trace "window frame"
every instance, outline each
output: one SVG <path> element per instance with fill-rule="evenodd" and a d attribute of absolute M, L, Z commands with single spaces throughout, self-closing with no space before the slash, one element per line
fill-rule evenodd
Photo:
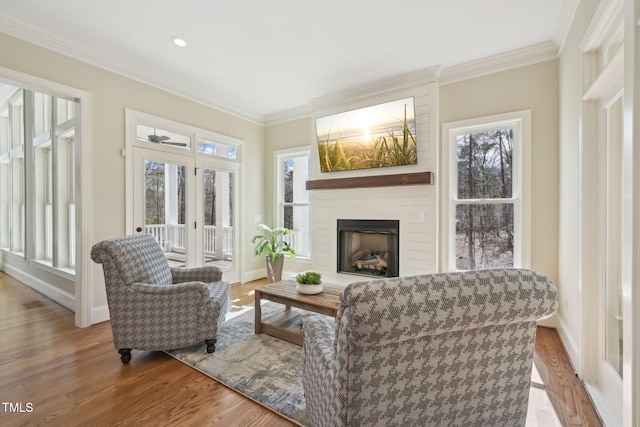
<path fill-rule="evenodd" d="M 307 157 L 309 161 L 309 175 L 308 179 L 310 179 L 311 159 L 311 148 L 308 146 L 302 146 L 288 149 L 278 150 L 274 151 L 274 179 L 276 191 L 276 197 L 275 212 L 276 226 L 280 227 L 284 227 L 284 208 L 287 206 L 297 207 L 304 206 L 308 207 L 307 227 L 309 231 L 307 244 L 308 248 L 308 253 L 300 253 L 296 250 L 296 258 L 303 259 L 311 259 L 312 255 L 311 214 L 311 193 L 307 190 L 308 196 L 307 203 L 289 202 L 285 202 L 284 179 L 284 170 L 283 166 L 285 158 L 303 157 Z"/>
<path fill-rule="evenodd" d="M 463 204 L 475 204 L 485 199 L 458 199 L 457 190 L 457 135 L 475 133 L 502 128 L 514 128 L 512 184 L 512 197 L 507 199 L 486 199 L 488 203 L 506 202 L 514 205 L 514 233 L 513 268 L 530 268 L 531 240 L 531 216 L 530 212 L 531 200 L 531 110 L 523 110 L 509 113 L 481 117 L 442 124 L 442 153 L 441 230 L 441 250 L 440 271 L 458 271 L 456 264 L 455 230 L 456 220 L 456 206 Z"/>

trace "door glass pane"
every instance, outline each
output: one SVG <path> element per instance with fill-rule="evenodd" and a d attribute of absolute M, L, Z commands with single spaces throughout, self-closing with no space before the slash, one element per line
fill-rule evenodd
<path fill-rule="evenodd" d="M 203 179 L 203 201 L 204 235 L 203 239 L 205 264 L 211 264 L 216 265 L 223 269 L 233 269 L 234 257 L 234 226 L 233 222 L 234 208 L 233 192 L 234 184 L 234 174 L 230 172 L 204 168 Z"/>
<path fill-rule="evenodd" d="M 171 266 L 186 266 L 186 229 L 185 225 L 186 211 L 186 166 L 145 160 L 145 225 L 144 232 L 153 235 L 161 245 Z"/>
<path fill-rule="evenodd" d="M 622 97 L 608 108 L 607 147 L 607 185 L 605 212 L 606 217 L 605 224 L 606 241 L 605 250 L 605 269 L 606 273 L 604 282 L 605 290 L 605 347 L 606 359 L 621 378 L 623 377 L 622 363 L 623 345 L 622 287 L 621 267 L 622 251 L 622 161 L 623 115 Z"/>
<path fill-rule="evenodd" d="M 488 268 L 512 267 L 514 256 L 513 204 L 509 203 L 502 204 L 483 204 L 473 205 L 465 204 L 456 206 L 456 269 L 461 270 L 470 270 Z"/>

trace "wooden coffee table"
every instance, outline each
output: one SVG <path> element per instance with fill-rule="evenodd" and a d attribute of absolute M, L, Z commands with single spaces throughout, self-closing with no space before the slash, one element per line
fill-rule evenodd
<path fill-rule="evenodd" d="M 284 280 L 266 286 L 255 289 L 255 334 L 263 333 L 280 338 L 301 346 L 303 341 L 300 313 L 290 309 L 294 307 L 334 317 L 337 315 L 340 293 L 344 290 L 344 286 L 323 283 L 323 292 L 315 295 L 306 295 L 296 292 L 296 281 Z M 284 310 L 273 315 L 266 319 L 262 319 L 260 300 L 267 300 L 284 305 Z"/>

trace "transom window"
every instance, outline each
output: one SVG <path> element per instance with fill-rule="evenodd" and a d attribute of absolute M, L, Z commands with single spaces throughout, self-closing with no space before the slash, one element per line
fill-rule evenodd
<path fill-rule="evenodd" d="M 155 144 L 190 150 L 191 144 L 191 136 L 152 127 L 140 124 L 136 124 L 136 135 L 138 140 L 150 143 Z"/>
<path fill-rule="evenodd" d="M 226 159 L 230 159 L 237 160 L 237 151 L 236 146 L 230 144 L 226 144 L 222 142 L 206 139 L 199 139 L 198 146 L 198 152 L 200 153 L 222 158 Z"/>

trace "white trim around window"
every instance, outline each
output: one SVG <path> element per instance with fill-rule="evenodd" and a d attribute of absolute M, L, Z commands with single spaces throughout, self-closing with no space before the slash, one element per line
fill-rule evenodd
<path fill-rule="evenodd" d="M 274 217 L 278 226 L 292 228 L 292 234 L 287 238 L 294 249 L 298 258 L 305 259 L 311 258 L 311 197 L 306 188 L 306 183 L 310 178 L 310 151 L 309 146 L 274 151 L 274 163 L 276 198 Z M 286 200 L 285 191 L 285 160 L 290 160 L 292 171 L 291 183 L 292 187 L 289 193 L 291 200 Z M 291 217 L 285 220 L 285 208 L 289 208 Z M 292 222 L 293 226 L 287 223 Z"/>
<path fill-rule="evenodd" d="M 458 159 L 457 148 L 457 136 L 465 134 L 476 133 L 504 128 L 510 128 L 514 130 L 512 193 L 509 199 L 497 199 L 500 201 L 513 204 L 514 210 L 513 216 L 514 226 L 513 267 L 530 268 L 530 251 L 531 217 L 530 213 L 531 193 L 531 174 L 530 169 L 531 147 L 531 110 L 524 110 L 515 112 L 446 123 L 442 124 L 442 158 L 441 225 L 441 271 L 456 271 L 456 208 L 459 204 L 476 202 L 458 199 L 457 166 Z M 492 199 L 481 199 L 478 203 L 490 202 Z"/>

